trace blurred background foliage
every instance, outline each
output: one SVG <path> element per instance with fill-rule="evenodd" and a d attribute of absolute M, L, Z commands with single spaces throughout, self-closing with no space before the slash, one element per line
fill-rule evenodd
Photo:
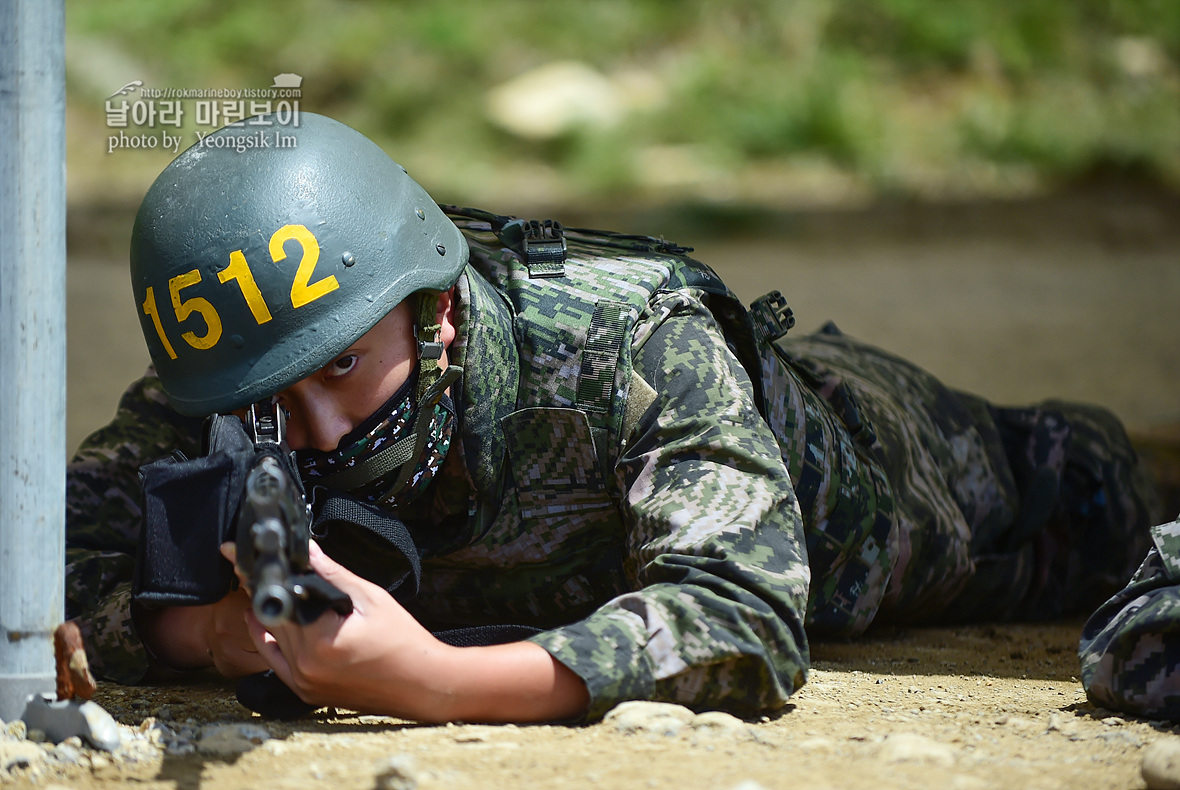
<path fill-rule="evenodd" d="M 67 5 L 72 195 L 77 199 L 137 199 L 169 156 L 142 152 L 105 153 L 104 99 L 133 78 L 155 88 L 263 88 L 281 71 L 302 75 L 302 108 L 342 119 L 377 140 L 439 199 L 506 208 L 556 202 L 619 205 L 634 201 L 684 201 L 822 205 L 860 203 L 884 196 L 943 198 L 1025 195 L 1110 172 L 1180 186 L 1180 3 L 1175 0 L 535 0 L 361 2 L 357 0 L 236 0 L 230 4 L 201 0 L 70 0 Z"/>

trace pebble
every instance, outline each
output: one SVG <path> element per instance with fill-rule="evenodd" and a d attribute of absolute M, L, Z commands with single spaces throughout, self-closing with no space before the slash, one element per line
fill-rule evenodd
<path fill-rule="evenodd" d="M 1047 731 L 1056 731 L 1068 736 L 1076 734 L 1077 730 L 1077 723 L 1072 718 L 1068 718 L 1059 713 L 1051 713 L 1048 720 Z"/>
<path fill-rule="evenodd" d="M 884 761 L 889 763 L 909 761 L 929 761 L 948 766 L 954 763 L 954 751 L 950 746 L 916 734 L 902 733 L 890 735 L 886 738 L 879 754 Z"/>
<path fill-rule="evenodd" d="M 1037 722 L 1033 720 L 1016 716 L 1007 716 L 1004 724 L 1009 727 L 1022 730 L 1031 730 L 1038 727 Z"/>
<path fill-rule="evenodd" d="M 1129 746 L 1139 748 L 1144 747 L 1144 741 L 1132 732 L 1122 731 L 1106 732 L 1099 733 L 1096 737 L 1104 741 L 1109 744 Z"/>
<path fill-rule="evenodd" d="M 202 729 L 195 747 L 203 754 L 222 755 L 235 755 L 249 751 L 270 738 L 269 733 L 262 727 L 250 724 L 234 725 L 221 724 L 207 726 Z"/>
<path fill-rule="evenodd" d="M 80 760 L 83 753 L 77 748 L 64 742 L 54 747 L 51 752 L 53 757 L 57 762 L 67 764 L 77 764 Z"/>
<path fill-rule="evenodd" d="M 419 773 L 412 757 L 405 755 L 394 755 L 378 763 L 375 780 L 375 790 L 414 790 L 417 786 Z"/>
<path fill-rule="evenodd" d="M 765 790 L 764 786 L 755 780 L 744 780 L 732 788 L 732 790 Z"/>
<path fill-rule="evenodd" d="M 1180 790 L 1180 738 L 1163 738 L 1152 743 L 1145 751 L 1141 768 L 1141 774 L 1149 790 Z"/>
<path fill-rule="evenodd" d="M 9 771 L 15 768 L 20 768 L 37 766 L 45 760 L 46 756 L 45 752 L 38 744 L 23 740 L 0 741 L 0 769 Z"/>
<path fill-rule="evenodd" d="M 41 726 L 29 726 L 27 722 L 0 723 L 0 784 L 7 782 L 16 771 L 25 780 L 37 781 L 55 770 L 74 766 L 96 771 L 158 760 L 161 756 L 159 726 L 152 720 L 137 727 L 115 724 L 112 719 L 108 748 L 101 748 L 89 742 L 91 733 L 85 739 L 75 734 L 62 739 L 51 732 L 43 733 Z M 85 711 L 78 708 L 91 701 L 74 700 L 64 716 L 50 717 L 54 727 L 81 718 Z M 49 784 L 46 789 L 63 790 L 63 784 Z M 99 712 L 106 713 L 94 703 Z"/>
<path fill-rule="evenodd" d="M 30 697 L 21 718 L 30 731 L 41 731 L 47 739 L 57 743 L 73 736 L 80 736 L 96 748 L 111 751 L 119 747 L 121 740 L 118 725 L 107 711 L 91 700 L 56 700 L 51 694 Z"/>
<path fill-rule="evenodd" d="M 696 736 L 741 738 L 753 736 L 749 726 L 745 722 L 729 713 L 718 711 L 707 711 L 696 715 L 690 720 L 689 724 Z"/>
<path fill-rule="evenodd" d="M 605 715 L 604 722 L 612 724 L 620 732 L 627 734 L 643 733 L 648 735 L 671 737 L 677 735 L 696 715 L 686 707 L 670 703 L 643 701 L 628 701 L 619 704 Z"/>
<path fill-rule="evenodd" d="M 826 752 L 834 750 L 838 744 L 833 739 L 818 736 L 807 738 L 796 743 L 796 747 L 802 750 L 809 751 L 821 751 Z"/>

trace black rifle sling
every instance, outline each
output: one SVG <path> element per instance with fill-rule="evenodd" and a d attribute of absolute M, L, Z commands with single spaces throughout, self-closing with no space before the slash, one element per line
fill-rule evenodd
<path fill-rule="evenodd" d="M 340 493 L 317 487 L 313 492 L 316 514 L 311 527 L 312 534 L 326 553 L 358 575 L 382 587 L 403 600 L 415 596 L 420 588 L 421 566 L 418 552 L 409 530 L 401 520 L 374 506 Z"/>

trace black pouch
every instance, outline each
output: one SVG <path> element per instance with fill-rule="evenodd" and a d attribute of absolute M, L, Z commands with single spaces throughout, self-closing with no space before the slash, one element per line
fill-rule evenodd
<path fill-rule="evenodd" d="M 190 460 L 178 453 L 143 466 L 139 472 L 143 494 L 144 523 L 139 537 L 133 586 L 133 601 L 148 608 L 183 605 L 202 605 L 217 602 L 231 590 L 235 578 L 232 565 L 220 555 L 219 544 L 234 537 L 234 519 L 242 495 L 245 476 L 255 451 L 239 419 L 233 416 L 214 415 L 208 422 L 205 443 L 206 455 Z"/>

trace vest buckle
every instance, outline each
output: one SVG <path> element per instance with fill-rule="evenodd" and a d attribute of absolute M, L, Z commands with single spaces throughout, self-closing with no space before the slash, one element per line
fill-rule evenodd
<path fill-rule="evenodd" d="M 772 342 L 786 335 L 795 324 L 795 317 L 784 296 L 776 289 L 750 303 L 750 312 L 753 322 L 755 331 L 761 341 L 766 342 Z"/>
<path fill-rule="evenodd" d="M 564 276 L 564 264 L 567 247 L 563 225 L 557 221 L 548 219 L 543 221 L 533 220 L 525 222 L 522 228 L 523 234 L 523 249 L 525 261 L 530 277 L 555 277 Z"/>

